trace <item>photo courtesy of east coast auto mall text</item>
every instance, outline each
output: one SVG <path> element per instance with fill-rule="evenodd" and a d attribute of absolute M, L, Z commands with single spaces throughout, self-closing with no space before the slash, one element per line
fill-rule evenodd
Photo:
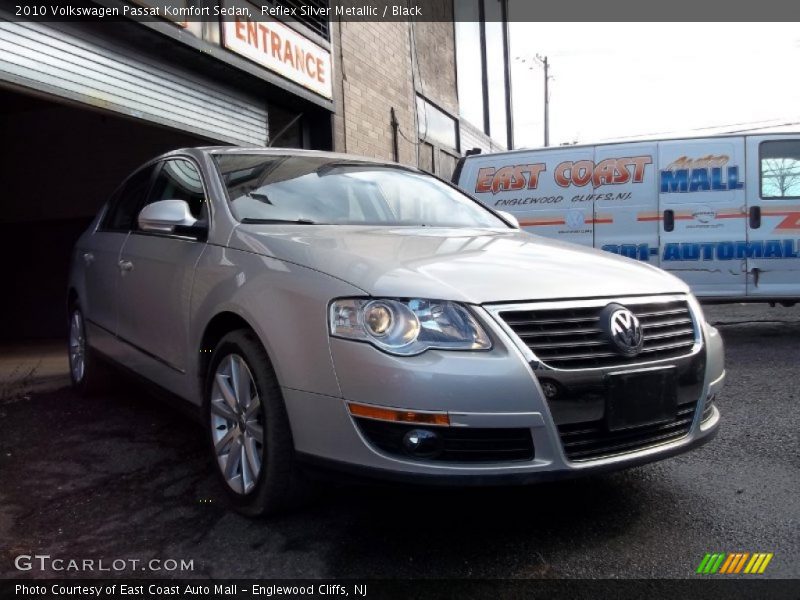
<path fill-rule="evenodd" d="M 800 396 L 800 78 L 800 7 L 778 0 L 750 4 L 495 0 L 0 0 L 0 269 L 0 599 L 82 599 L 398 598 L 711 599 L 797 600 L 800 576 Z"/>

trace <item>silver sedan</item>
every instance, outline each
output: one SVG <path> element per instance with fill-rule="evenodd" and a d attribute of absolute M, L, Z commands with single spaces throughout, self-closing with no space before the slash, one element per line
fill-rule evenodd
<path fill-rule="evenodd" d="M 714 400 L 724 380 L 722 341 L 683 282 L 658 269 L 607 253 L 544 239 L 519 230 L 512 215 L 492 212 L 451 185 L 414 169 L 345 155 L 299 151 L 212 147 L 174 151 L 143 165 L 120 186 L 75 246 L 69 286 L 70 362 L 74 387 L 87 394 L 97 388 L 106 362 L 115 362 L 197 408 L 207 427 L 210 453 L 233 504 L 245 514 L 264 514 L 292 506 L 306 487 L 308 465 L 392 479 L 451 484 L 530 482 L 632 466 L 682 452 L 712 439 L 720 419 Z"/>

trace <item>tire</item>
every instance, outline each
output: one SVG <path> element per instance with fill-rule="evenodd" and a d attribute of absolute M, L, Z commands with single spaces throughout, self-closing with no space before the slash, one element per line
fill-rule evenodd
<path fill-rule="evenodd" d="M 225 335 L 214 349 L 206 378 L 204 410 L 208 431 L 209 446 L 215 470 L 233 506 L 240 512 L 248 516 L 271 515 L 296 506 L 308 498 L 308 483 L 297 468 L 291 431 L 281 391 L 268 356 L 253 332 L 248 330 L 238 330 Z"/>
<path fill-rule="evenodd" d="M 84 316 L 79 304 L 75 303 L 70 307 L 69 316 L 68 354 L 72 388 L 82 396 L 89 397 L 107 389 L 109 381 L 107 365 L 99 358 L 88 342 L 86 333 Z"/>

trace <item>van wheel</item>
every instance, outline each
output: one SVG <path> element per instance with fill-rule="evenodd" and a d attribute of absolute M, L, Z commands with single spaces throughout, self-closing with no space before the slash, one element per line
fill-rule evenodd
<path fill-rule="evenodd" d="M 83 396 L 90 396 L 106 389 L 109 379 L 107 373 L 108 368 L 97 356 L 88 343 L 86 333 L 84 318 L 79 305 L 75 304 L 71 308 L 69 316 L 68 352 L 71 382 L 73 389 Z"/>
<path fill-rule="evenodd" d="M 305 496 L 307 485 L 295 465 L 294 447 L 289 423 L 280 389 L 268 356 L 254 334 L 248 330 L 238 330 L 224 336 L 213 351 L 206 383 L 205 411 L 210 433 L 210 446 L 216 471 L 223 483 L 231 502 L 239 512 L 249 516 L 272 514 L 296 505 L 301 496 Z"/>

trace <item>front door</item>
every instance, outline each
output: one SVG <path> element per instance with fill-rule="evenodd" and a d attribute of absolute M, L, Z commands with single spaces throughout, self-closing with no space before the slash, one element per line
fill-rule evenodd
<path fill-rule="evenodd" d="M 118 335 L 128 346 L 127 363 L 137 371 L 176 393 L 180 393 L 181 377 L 186 370 L 188 362 L 195 356 L 195 350 L 188 347 L 190 307 L 195 267 L 206 245 L 203 240 L 181 234 L 144 232 L 136 222 L 121 252 Z M 188 159 L 171 159 L 161 162 L 145 205 L 156 201 L 171 199 L 186 200 L 195 218 L 207 220 L 206 196 L 198 167 Z"/>
<path fill-rule="evenodd" d="M 748 166 L 748 189 L 747 198 L 749 217 L 748 221 L 747 258 L 747 292 L 750 297 L 771 297 L 800 296 L 800 135 L 749 136 L 747 144 Z"/>
<path fill-rule="evenodd" d="M 743 297 L 746 293 L 746 277 L 747 261 L 742 249 L 746 240 L 745 161 L 744 137 L 724 137 L 718 138 L 659 142 L 659 205 L 661 260 L 660 266 L 688 283 L 696 295 L 704 297 Z"/>

